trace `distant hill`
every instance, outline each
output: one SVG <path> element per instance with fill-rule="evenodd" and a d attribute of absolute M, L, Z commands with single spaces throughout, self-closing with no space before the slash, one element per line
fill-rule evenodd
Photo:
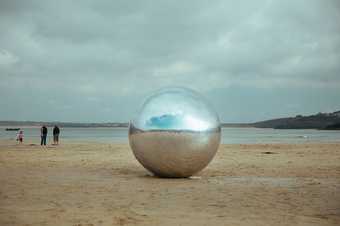
<path fill-rule="evenodd" d="M 286 129 L 315 129 L 336 130 L 340 130 L 340 110 L 332 113 L 320 113 L 313 115 L 306 116 L 298 115 L 294 117 L 280 118 L 263 121 L 252 123 L 221 123 L 221 127 L 250 127 L 263 128 Z M 15 128 L 23 127 L 28 126 L 38 126 L 45 125 L 50 127 L 56 125 L 63 127 L 76 127 L 80 128 L 101 127 L 128 127 L 129 123 L 124 122 L 104 123 L 83 123 L 61 122 L 50 122 L 28 121 L 0 121 L 0 126 L 4 127 Z M 164 119 L 160 120 L 163 124 Z"/>
<path fill-rule="evenodd" d="M 254 127 L 254 123 L 221 123 L 222 128 L 223 127 L 238 128 Z"/>
<path fill-rule="evenodd" d="M 324 129 L 327 130 L 340 130 L 340 123 L 335 123 L 337 124 L 333 124 L 325 127 Z"/>
<path fill-rule="evenodd" d="M 320 113 L 313 115 L 306 116 L 298 115 L 294 117 L 282 118 L 263 121 L 253 123 L 253 126 L 259 128 L 264 128 L 287 129 L 339 129 L 340 121 L 340 110 L 332 113 Z"/>

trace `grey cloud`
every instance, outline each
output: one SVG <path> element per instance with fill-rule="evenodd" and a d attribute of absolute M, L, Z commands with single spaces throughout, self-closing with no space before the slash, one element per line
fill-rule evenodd
<path fill-rule="evenodd" d="M 182 2 L 164 1 L 102 1 L 98 2 L 88 1 L 0 1 L 0 30 L 4 31 L 0 37 L 0 94 L 9 98 L 0 98 L 0 105 L 9 109 L 0 113 L 0 118 L 44 119 L 37 111 L 46 103 L 47 107 L 66 113 L 60 114 L 50 114 L 48 119 L 65 120 L 102 121 L 128 120 L 143 97 L 154 90 L 164 86 L 177 85 L 186 86 L 197 90 L 208 96 L 219 111 L 223 121 L 244 121 L 263 119 L 274 115 L 269 111 L 280 99 L 278 95 L 284 95 L 282 111 L 278 115 L 298 113 L 304 109 L 311 111 L 340 107 L 339 96 L 333 94 L 340 88 L 340 28 L 337 23 L 340 19 L 340 4 L 336 1 L 213 1 L 186 1 Z M 266 102 L 267 106 L 254 106 L 255 112 L 242 112 L 246 109 L 237 107 L 242 103 L 246 106 L 259 103 L 265 94 L 272 95 L 271 99 Z M 300 90 L 311 89 L 297 99 L 295 105 L 305 106 L 292 111 L 292 104 L 287 102 Z M 312 104 L 309 99 L 313 92 L 322 96 L 324 102 Z M 231 113 L 225 105 L 226 99 L 236 106 L 235 113 Z M 31 97 L 22 98 L 31 103 L 29 109 L 19 100 L 23 95 Z M 76 112 L 80 109 L 89 113 L 77 118 Z M 16 114 L 20 108 L 30 112 Z M 101 107 L 103 112 L 93 112 Z M 254 92 L 250 95 L 240 95 L 245 93 Z M 324 94 L 321 89 L 329 89 Z M 277 88 L 285 91 L 277 92 Z"/>

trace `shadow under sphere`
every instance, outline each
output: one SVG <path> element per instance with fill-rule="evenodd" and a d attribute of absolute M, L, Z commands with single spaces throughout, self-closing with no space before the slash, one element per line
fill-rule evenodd
<path fill-rule="evenodd" d="M 129 143 L 137 160 L 148 170 L 159 177 L 189 177 L 206 167 L 215 155 L 219 146 L 221 137 L 221 129 L 219 119 L 216 113 L 203 96 L 192 90 L 177 87 L 163 89 L 150 96 L 144 103 L 137 116 L 130 122 L 129 131 Z"/>

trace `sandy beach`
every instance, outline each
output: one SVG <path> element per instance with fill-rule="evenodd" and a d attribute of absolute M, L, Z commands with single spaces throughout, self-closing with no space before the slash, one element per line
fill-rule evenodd
<path fill-rule="evenodd" d="M 221 145 L 213 161 L 200 173 L 189 179 L 162 179 L 151 176 L 135 159 L 128 144 L 78 143 L 69 142 L 56 146 L 41 147 L 35 143 L 27 141 L 21 146 L 12 141 L 0 141 L 0 225 L 6 226 L 17 225 L 64 225 L 76 226 L 109 225 L 340 225 L 340 144 L 278 144 L 244 145 Z"/>

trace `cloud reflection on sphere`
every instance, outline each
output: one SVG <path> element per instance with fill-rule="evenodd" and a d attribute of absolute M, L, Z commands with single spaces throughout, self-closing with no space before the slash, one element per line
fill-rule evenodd
<path fill-rule="evenodd" d="M 137 116 L 130 122 L 129 131 L 129 139 L 130 145 L 137 160 L 148 170 L 154 174 L 161 177 L 188 177 L 196 173 L 206 167 L 216 154 L 220 141 L 221 131 L 219 119 L 216 113 L 203 96 L 196 92 L 185 88 L 180 88 L 176 87 L 163 89 L 150 96 L 144 103 Z"/>

